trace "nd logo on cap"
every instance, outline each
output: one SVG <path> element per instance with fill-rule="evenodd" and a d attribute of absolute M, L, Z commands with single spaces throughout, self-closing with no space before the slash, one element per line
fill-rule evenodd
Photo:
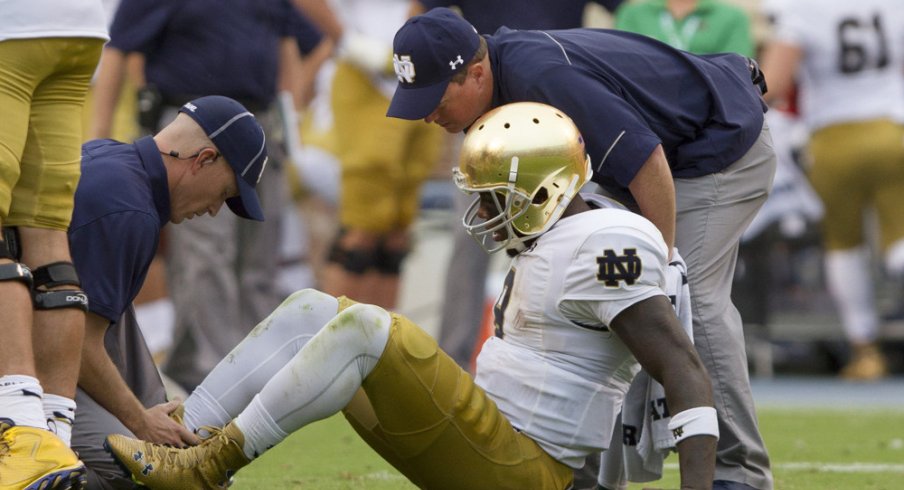
<path fill-rule="evenodd" d="M 410 55 L 401 55 L 393 54 L 393 67 L 396 75 L 397 75 L 399 82 L 408 83 L 413 83 L 415 79 L 415 67 L 411 59 Z"/>
<path fill-rule="evenodd" d="M 456 74 L 464 69 L 480 47 L 480 37 L 475 28 L 460 16 L 446 8 L 434 8 L 426 13 L 409 19 L 396 33 L 393 43 L 393 68 L 399 82 L 386 116 L 413 120 L 425 118 L 437 107 L 449 83 Z"/>

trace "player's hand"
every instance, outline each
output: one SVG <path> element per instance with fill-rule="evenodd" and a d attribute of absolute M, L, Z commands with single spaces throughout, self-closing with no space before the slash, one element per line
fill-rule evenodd
<path fill-rule="evenodd" d="M 189 445 L 196 445 L 201 442 L 199 438 L 185 427 L 171 418 L 170 414 L 182 403 L 179 399 L 160 404 L 145 410 L 144 422 L 140 430 L 135 431 L 137 438 L 150 442 L 183 448 Z"/>

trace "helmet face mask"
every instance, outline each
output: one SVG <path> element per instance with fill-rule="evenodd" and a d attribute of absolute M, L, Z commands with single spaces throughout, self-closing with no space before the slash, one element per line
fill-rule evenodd
<path fill-rule="evenodd" d="M 524 250 L 523 241 L 527 238 L 514 228 L 513 223 L 527 213 L 529 209 L 524 203 L 529 202 L 531 198 L 517 189 L 509 188 L 507 189 L 490 189 L 478 191 L 477 196 L 464 213 L 462 223 L 465 229 L 487 253 L 494 253 L 503 249 Z M 482 210 L 489 210 L 489 218 L 483 219 L 479 215 Z M 458 173 L 458 168 L 453 170 Z"/>
<path fill-rule="evenodd" d="M 526 248 L 525 243 L 548 230 L 562 215 L 565 209 L 591 175 L 589 158 L 585 152 L 583 139 L 571 120 L 555 108 L 539 103 L 523 102 L 502 106 L 489 112 L 474 123 L 463 143 L 459 167 L 453 170 L 454 180 L 460 191 L 479 194 L 463 216 L 462 225 L 489 254 L 505 248 L 519 252 Z M 479 216 L 482 209 L 485 219 Z"/>

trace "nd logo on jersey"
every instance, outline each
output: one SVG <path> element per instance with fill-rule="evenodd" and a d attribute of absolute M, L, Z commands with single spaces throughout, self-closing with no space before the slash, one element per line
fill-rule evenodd
<path fill-rule="evenodd" d="M 636 249 L 623 249 L 623 255 L 617 255 L 614 250 L 608 249 L 604 251 L 604 255 L 596 259 L 599 266 L 597 277 L 606 287 L 619 287 L 619 281 L 623 281 L 628 285 L 633 285 L 640 276 L 642 271 L 642 261 L 637 255 Z"/>

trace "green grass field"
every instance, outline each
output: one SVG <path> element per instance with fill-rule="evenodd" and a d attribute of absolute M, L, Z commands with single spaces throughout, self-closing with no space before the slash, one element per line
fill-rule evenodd
<path fill-rule="evenodd" d="M 772 457 L 776 490 L 904 490 L 904 411 L 874 411 L 858 412 L 823 409 L 817 410 L 768 408 L 759 410 L 760 427 Z M 306 427 L 237 474 L 234 490 L 259 489 L 356 489 L 379 490 L 411 489 L 415 488 L 359 439 L 340 415 Z M 664 480 L 645 486 L 670 489 L 678 488 L 677 457 L 669 457 Z M 630 490 L 640 490 L 645 485 L 632 485 Z"/>

